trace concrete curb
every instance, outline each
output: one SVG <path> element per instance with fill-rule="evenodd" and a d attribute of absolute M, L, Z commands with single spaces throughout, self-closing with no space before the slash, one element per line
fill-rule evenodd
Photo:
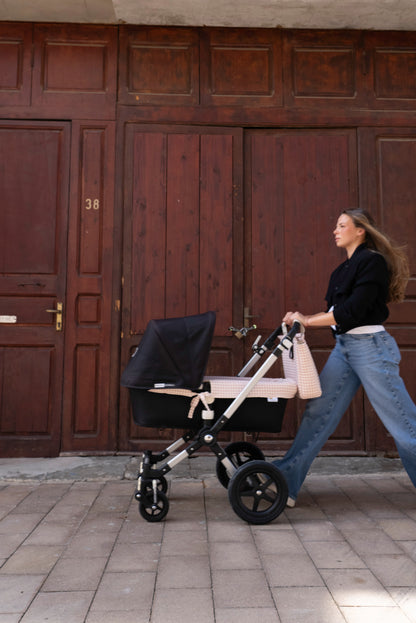
<path fill-rule="evenodd" d="M 131 456 L 117 455 L 115 456 L 65 456 L 53 458 L 20 458 L 0 459 L 0 481 L 7 482 L 99 481 L 118 480 L 135 480 L 139 468 L 140 456 Z M 400 473 L 404 471 L 400 459 L 379 457 L 323 457 L 316 458 L 309 473 L 316 476 L 351 475 L 373 475 Z M 212 456 L 197 456 L 185 460 L 176 466 L 167 476 L 172 479 L 204 479 L 216 475 L 216 458 Z M 273 460 L 273 456 L 266 460 Z"/>

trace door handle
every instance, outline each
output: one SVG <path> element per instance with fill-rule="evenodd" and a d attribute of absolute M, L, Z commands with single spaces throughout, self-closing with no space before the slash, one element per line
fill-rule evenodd
<path fill-rule="evenodd" d="M 56 314 L 56 321 L 55 323 L 56 331 L 62 331 L 63 327 L 63 303 L 61 302 L 57 302 L 57 308 L 55 309 L 47 309 L 46 312 Z"/>

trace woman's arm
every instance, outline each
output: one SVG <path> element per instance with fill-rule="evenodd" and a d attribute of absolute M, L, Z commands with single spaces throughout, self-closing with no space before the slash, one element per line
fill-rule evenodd
<path fill-rule="evenodd" d="M 320 312 L 316 314 L 312 315 L 305 315 L 299 312 L 287 312 L 284 318 L 283 317 L 283 322 L 292 325 L 294 321 L 298 321 L 305 327 L 327 327 L 337 324 L 332 311 L 330 312 Z"/>

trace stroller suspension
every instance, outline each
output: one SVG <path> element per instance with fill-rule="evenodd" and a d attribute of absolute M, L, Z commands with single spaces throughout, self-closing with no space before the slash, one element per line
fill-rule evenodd
<path fill-rule="evenodd" d="M 276 518 L 284 510 L 288 495 L 286 482 L 280 471 L 271 463 L 267 463 L 261 450 L 253 444 L 243 441 L 231 443 L 224 449 L 217 443 L 215 432 L 208 428 L 199 432 L 198 437 L 184 450 L 157 468 L 153 466 L 159 461 L 161 456 L 165 457 L 191 439 L 193 435 L 190 431 L 162 453 L 154 456 L 150 450 L 144 451 L 139 470 L 137 488 L 135 496 L 139 503 L 139 512 L 147 522 L 158 522 L 165 518 L 169 510 L 168 487 L 165 475 L 184 459 L 190 457 L 202 447 L 207 445 L 217 457 L 216 471 L 219 482 L 227 489 L 230 503 L 233 509 L 240 518 L 252 524 L 265 524 Z"/>

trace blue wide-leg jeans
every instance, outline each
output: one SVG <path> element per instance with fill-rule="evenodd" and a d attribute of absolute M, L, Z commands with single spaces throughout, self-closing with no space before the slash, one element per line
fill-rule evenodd
<path fill-rule="evenodd" d="M 414 486 L 416 487 L 416 407 L 409 395 L 399 373 L 400 352 L 394 339 L 387 331 L 370 334 L 345 334 L 336 336 L 336 344 L 320 376 L 322 391 L 321 397 L 309 401 L 307 405 L 297 434 L 291 447 L 283 458 L 272 462 L 283 472 L 288 484 L 289 496 L 295 500 L 314 459 L 327 440 L 333 433 L 359 387 L 362 384 L 372 406 L 395 441 L 402 462 Z"/>

